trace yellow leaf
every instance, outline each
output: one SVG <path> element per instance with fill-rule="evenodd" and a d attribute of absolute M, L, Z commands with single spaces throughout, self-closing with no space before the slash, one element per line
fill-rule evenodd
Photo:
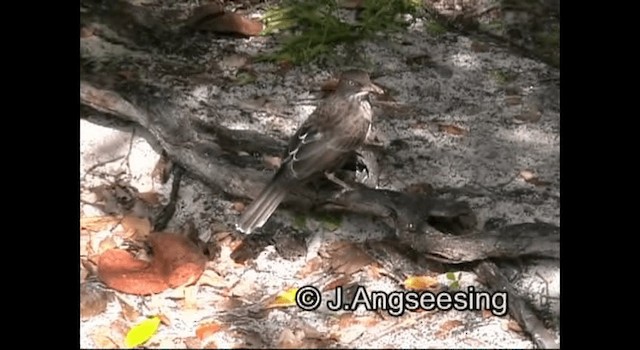
<path fill-rule="evenodd" d="M 295 298 L 298 288 L 291 288 L 286 290 L 279 293 L 276 297 L 274 301 L 270 303 L 267 307 L 269 308 L 282 307 L 287 307 L 296 305 Z"/>
<path fill-rule="evenodd" d="M 125 345 L 131 348 L 136 347 L 144 343 L 150 339 L 157 330 L 161 321 L 160 317 L 155 316 L 141 322 L 135 326 L 130 329 L 125 338 Z"/>
<path fill-rule="evenodd" d="M 438 286 L 439 282 L 435 278 L 427 276 L 411 276 L 404 281 L 404 285 L 406 289 L 421 290 L 432 289 Z"/>

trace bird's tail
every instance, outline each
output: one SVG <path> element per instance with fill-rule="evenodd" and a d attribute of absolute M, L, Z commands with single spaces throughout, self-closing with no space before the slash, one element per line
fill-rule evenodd
<path fill-rule="evenodd" d="M 288 189 L 284 183 L 276 180 L 267 185 L 253 202 L 246 208 L 236 224 L 237 229 L 246 234 L 250 234 L 254 229 L 262 227 L 270 217 L 285 197 Z"/>

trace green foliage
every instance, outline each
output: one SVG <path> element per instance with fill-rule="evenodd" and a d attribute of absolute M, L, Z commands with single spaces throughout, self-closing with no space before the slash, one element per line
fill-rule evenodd
<path fill-rule="evenodd" d="M 442 24 L 434 20 L 431 20 L 426 22 L 426 30 L 431 34 L 434 36 L 439 36 L 444 34 L 448 31 L 447 30 Z"/>
<path fill-rule="evenodd" d="M 449 286 L 451 289 L 456 290 L 460 288 L 459 279 L 460 281 L 461 273 L 459 273 L 457 277 L 453 272 L 448 272 L 446 275 L 446 276 L 448 280 L 452 281 Z"/>
<path fill-rule="evenodd" d="M 297 213 L 294 217 L 294 227 L 301 230 L 306 229 L 306 216 L 303 214 Z"/>
<path fill-rule="evenodd" d="M 337 214 L 329 213 L 324 212 L 326 213 L 319 213 L 316 218 L 321 222 L 323 228 L 329 231 L 334 231 L 338 228 L 339 228 L 342 222 L 342 216 Z"/>
<path fill-rule="evenodd" d="M 261 56 L 258 60 L 277 61 L 286 61 L 296 64 L 307 62 L 324 55 L 331 54 L 336 45 L 354 43 L 360 40 L 371 38 L 378 33 L 389 33 L 398 31 L 406 27 L 409 23 L 402 18 L 401 14 L 414 14 L 420 3 L 414 0 L 365 0 L 357 21 L 350 23 L 340 20 L 340 9 L 336 0 L 282 0 L 279 5 L 268 10 L 264 18 L 266 26 L 263 35 L 278 33 L 284 37 L 279 49 L 274 53 Z M 355 12 L 349 11 L 350 16 Z"/>

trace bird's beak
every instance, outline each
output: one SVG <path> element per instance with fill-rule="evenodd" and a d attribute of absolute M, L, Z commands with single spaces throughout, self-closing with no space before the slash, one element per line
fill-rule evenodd
<path fill-rule="evenodd" d="M 366 87 L 366 91 L 377 94 L 381 95 L 384 94 L 384 90 L 378 86 L 372 83 L 370 83 L 369 86 Z"/>

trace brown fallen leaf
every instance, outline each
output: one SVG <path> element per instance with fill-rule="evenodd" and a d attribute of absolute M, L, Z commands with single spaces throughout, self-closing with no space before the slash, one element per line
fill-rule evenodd
<path fill-rule="evenodd" d="M 382 273 L 382 268 L 377 264 L 379 263 L 373 263 L 373 264 L 367 267 L 366 270 L 368 276 L 373 280 L 378 280 L 383 276 Z"/>
<path fill-rule="evenodd" d="M 90 336 L 96 348 L 109 349 L 116 349 L 120 348 L 118 344 L 112 339 L 113 336 L 111 328 L 108 326 L 100 326 L 93 331 Z"/>
<path fill-rule="evenodd" d="M 488 309 L 482 309 L 481 313 L 483 318 L 487 318 L 492 317 L 494 316 L 492 312 Z"/>
<path fill-rule="evenodd" d="M 327 248 L 327 252 L 330 258 L 330 262 L 331 270 L 335 273 L 341 273 L 346 275 L 350 275 L 360 270 L 364 267 L 373 263 L 374 261 L 366 252 L 353 243 L 345 241 L 339 241 L 333 243 Z"/>
<path fill-rule="evenodd" d="M 302 347 L 302 341 L 304 338 L 304 332 L 295 332 L 288 328 L 284 328 L 278 338 L 276 342 L 278 348 L 289 349 L 298 349 Z"/>
<path fill-rule="evenodd" d="M 206 285 L 217 288 L 223 288 L 228 286 L 227 280 L 225 279 L 216 272 L 212 270 L 205 270 L 197 282 L 198 286 L 202 285 Z"/>
<path fill-rule="evenodd" d="M 151 224 L 148 218 L 144 218 L 132 216 L 124 216 L 121 223 L 125 231 L 123 238 L 127 238 L 136 237 L 134 238 L 141 241 L 145 241 L 149 235 L 152 229 Z"/>
<path fill-rule="evenodd" d="M 113 298 L 113 293 L 109 291 L 106 291 L 100 288 L 93 283 L 82 283 L 80 286 L 80 314 L 82 320 L 87 320 L 105 311 L 108 304 Z"/>
<path fill-rule="evenodd" d="M 141 315 L 141 313 L 137 310 L 134 307 L 123 300 L 119 298 L 118 297 L 118 301 L 121 307 L 121 314 L 125 320 L 126 320 L 130 322 L 135 322 Z"/>
<path fill-rule="evenodd" d="M 219 16 L 225 13 L 224 7 L 220 4 L 213 2 L 194 8 L 192 15 L 188 19 L 186 23 L 187 26 L 193 26 L 198 24 L 205 20 L 210 18 Z"/>
<path fill-rule="evenodd" d="M 521 327 L 515 320 L 511 319 L 507 322 L 507 329 L 515 332 L 522 333 L 523 331 Z"/>
<path fill-rule="evenodd" d="M 189 285 L 197 281 L 204 269 L 206 259 L 202 253 L 195 244 L 182 235 L 166 233 L 156 233 L 148 237 L 153 253 L 153 259 L 149 262 L 134 258 L 129 252 L 117 249 L 112 249 L 101 254 L 98 263 L 98 275 L 101 280 L 110 287 L 119 291 L 139 295 L 146 295 L 158 293 L 170 287 L 173 288 L 184 285 Z"/>
<path fill-rule="evenodd" d="M 324 292 L 336 289 L 337 287 L 342 286 L 348 285 L 351 281 L 351 276 L 343 276 L 338 278 L 337 278 L 329 282 L 322 290 Z"/>
<path fill-rule="evenodd" d="M 535 108 L 530 108 L 515 116 L 514 118 L 520 121 L 530 123 L 535 123 L 539 121 L 541 119 L 542 115 L 541 111 Z"/>
<path fill-rule="evenodd" d="M 214 334 L 222 329 L 221 325 L 215 322 L 204 322 L 199 325 L 196 329 L 196 335 L 198 339 L 203 340 L 213 334 Z"/>
<path fill-rule="evenodd" d="M 464 325 L 463 321 L 457 320 L 448 320 L 443 323 L 438 330 L 435 335 L 437 339 L 443 339 L 447 337 L 451 331 L 453 329 Z"/>
<path fill-rule="evenodd" d="M 120 223 L 120 218 L 115 216 L 95 216 L 93 217 L 81 217 L 80 222 L 81 230 L 85 230 L 95 232 L 106 230 L 110 230 Z"/>
<path fill-rule="evenodd" d="M 306 265 L 299 270 L 296 275 L 297 278 L 305 278 L 315 272 L 319 271 L 323 265 L 323 261 L 321 257 L 317 256 L 308 261 Z"/>
<path fill-rule="evenodd" d="M 162 324 L 169 327 L 171 326 L 171 321 L 167 315 L 161 313 L 156 316 L 160 319 L 161 323 Z"/>
<path fill-rule="evenodd" d="M 160 205 L 161 203 L 161 196 L 159 193 L 151 191 L 147 191 L 149 192 L 142 192 L 138 194 L 138 198 L 143 201 L 149 205 L 154 206 Z"/>
<path fill-rule="evenodd" d="M 224 13 L 224 14 L 212 17 L 209 17 L 200 21 L 195 27 L 197 30 L 210 31 L 223 34 L 238 34 L 246 36 L 257 36 L 262 32 L 263 26 L 261 22 L 244 17 L 235 13 Z"/>
<path fill-rule="evenodd" d="M 183 339 L 183 342 L 186 348 L 189 349 L 200 349 L 202 348 L 202 344 L 200 340 L 196 337 L 187 337 Z"/>
<path fill-rule="evenodd" d="M 439 131 L 447 133 L 451 135 L 460 136 L 462 136 L 467 135 L 468 131 L 460 127 L 454 125 L 446 124 L 438 124 L 438 127 Z"/>

